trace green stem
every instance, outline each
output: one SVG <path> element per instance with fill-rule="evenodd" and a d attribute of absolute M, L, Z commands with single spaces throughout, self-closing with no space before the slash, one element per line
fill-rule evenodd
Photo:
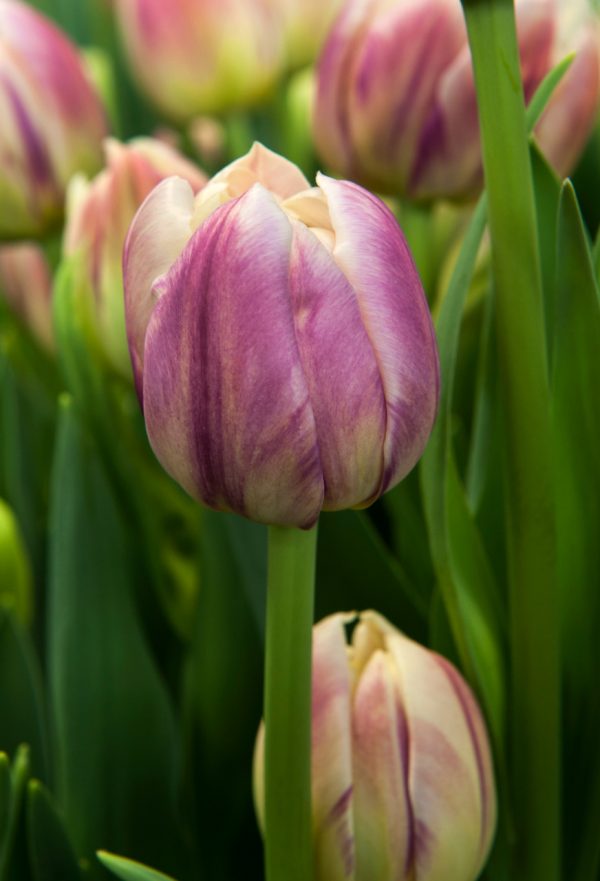
<path fill-rule="evenodd" d="M 270 527 L 269 538 L 264 716 L 265 722 L 265 860 L 267 881 L 310 881 L 313 873 L 311 805 L 311 656 L 317 528 L 307 531 L 282 527 Z"/>
<path fill-rule="evenodd" d="M 517 835 L 513 880 L 519 881 L 558 881 L 560 870 L 560 741 L 559 674 L 554 500 L 552 482 L 550 403 L 541 280 L 533 190 L 515 23 L 513 0 L 463 0 L 474 66 L 481 131 L 496 291 L 496 311 L 500 374 L 506 417 L 507 537 L 511 608 L 513 796 Z"/>

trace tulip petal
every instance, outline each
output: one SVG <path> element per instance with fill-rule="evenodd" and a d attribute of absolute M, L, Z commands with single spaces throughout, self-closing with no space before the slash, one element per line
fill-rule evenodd
<path fill-rule="evenodd" d="M 354 289 L 363 322 L 377 358 L 386 402 L 387 418 L 381 492 L 394 485 L 411 470 L 423 451 L 433 425 L 437 404 L 439 379 L 438 356 L 431 319 L 420 281 L 403 235 L 393 215 L 382 201 L 355 184 L 318 175 L 317 182 L 327 196 L 332 224 L 336 238 L 333 256 Z"/>
<path fill-rule="evenodd" d="M 449 665 L 432 652 L 405 637 L 381 619 L 388 632 L 387 648 L 399 673 L 401 697 L 408 722 L 410 746 L 408 769 L 408 783 L 414 815 L 414 881 L 474 881 L 482 862 L 483 845 L 490 846 L 493 812 L 489 764 L 482 785 L 481 772 L 489 759 L 481 722 L 474 701 L 464 701 L 465 689 L 456 689 L 456 676 L 448 677 Z M 478 816 L 483 822 L 473 822 Z"/>
<path fill-rule="evenodd" d="M 227 182 L 231 199 L 242 195 L 255 183 L 261 184 L 281 199 L 286 199 L 310 187 L 309 183 L 296 165 L 258 142 L 254 142 L 248 153 L 226 166 L 210 180 L 211 185 Z"/>
<path fill-rule="evenodd" d="M 151 192 L 141 206 L 132 222 L 124 247 L 123 268 L 127 333 L 136 387 L 141 401 L 143 389 L 144 344 L 148 323 L 156 303 L 156 297 L 152 289 L 157 278 L 166 272 L 182 251 L 191 234 L 190 223 L 194 207 L 194 198 L 191 186 L 182 178 L 172 177 L 164 180 Z"/>
<path fill-rule="evenodd" d="M 363 324 L 354 291 L 330 253 L 302 223 L 294 220 L 290 268 L 290 290 L 295 317 L 297 342 L 314 414 L 325 490 L 324 509 L 336 510 L 364 504 L 376 496 L 381 481 L 382 448 L 386 425 L 385 403 L 377 361 Z"/>
<path fill-rule="evenodd" d="M 352 729 L 355 794 L 355 833 L 356 837 L 357 881 L 400 881 L 413 877 L 410 873 L 413 848 L 413 818 L 406 781 L 410 751 L 407 723 L 400 699 L 396 671 L 389 655 L 378 649 L 372 654 L 361 675 L 354 695 Z"/>
<path fill-rule="evenodd" d="M 351 689 L 344 625 L 348 616 L 337 614 L 322 620 L 313 630 L 312 681 L 312 786 L 315 876 L 330 881 L 353 881 L 355 873 L 352 760 L 350 730 L 351 711 L 350 707 Z"/>
<path fill-rule="evenodd" d="M 155 287 L 160 299 L 151 317 L 145 342 L 144 411 L 150 442 L 163 466 L 191 494 L 215 509 L 234 511 L 260 522 L 311 527 L 318 517 L 323 497 L 323 483 L 314 418 L 299 356 L 289 295 L 289 257 L 292 233 L 290 222 L 275 200 L 261 185 L 255 185 L 243 196 L 216 209 L 192 237 L 180 257 Z"/>

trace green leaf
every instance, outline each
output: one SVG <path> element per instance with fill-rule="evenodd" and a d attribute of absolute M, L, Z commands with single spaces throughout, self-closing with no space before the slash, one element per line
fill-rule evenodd
<path fill-rule="evenodd" d="M 7 833 L 8 823 L 10 814 L 11 796 L 11 785 L 10 762 L 6 753 L 0 751 L 0 855 L 3 850 L 5 837 Z"/>
<path fill-rule="evenodd" d="M 26 852 L 22 835 L 23 827 L 22 807 L 24 799 L 25 789 L 30 776 L 29 748 L 25 745 L 21 745 L 16 751 L 10 771 L 10 793 L 7 816 L 5 814 L 4 833 L 0 839 L 0 881 L 12 881 L 17 878 L 21 881 L 26 881 L 29 877 Z"/>
<path fill-rule="evenodd" d="M 585 230 L 572 185 L 567 181 L 561 193 L 557 239 L 557 291 L 552 385 L 555 442 L 558 533 L 558 558 L 564 667 L 566 680 L 565 711 L 567 723 L 565 782 L 567 808 L 565 812 L 568 840 L 565 850 L 564 876 L 581 881 L 593 881 L 600 869 L 600 840 L 598 836 L 598 818 L 600 814 L 600 705 L 589 697 L 597 692 L 598 666 L 598 634 L 600 627 L 600 595 L 597 588 L 600 569 L 600 463 L 598 455 L 598 440 L 600 436 L 600 412 L 597 404 L 600 385 L 600 306 L 598 288 Z"/>
<path fill-rule="evenodd" d="M 37 659 L 29 636 L 11 612 L 0 607 L 0 749 L 12 755 L 21 743 L 28 743 L 31 751 L 30 762 L 33 772 L 45 776 L 47 767 L 47 735 L 41 676 Z"/>
<path fill-rule="evenodd" d="M 90 855 L 101 843 L 177 870 L 186 861 L 177 820 L 178 743 L 170 700 L 146 644 L 133 596 L 137 575 L 145 570 L 137 565 L 127 528 L 95 445 L 78 420 L 73 404 L 66 398 L 61 401 L 59 431 L 52 478 L 53 500 L 50 521 L 50 568 L 48 610 L 48 666 L 56 736 L 57 796 L 79 855 Z"/>
<path fill-rule="evenodd" d="M 117 856 L 111 853 L 104 851 L 98 851 L 97 856 L 101 863 L 122 881 L 174 881 L 171 877 L 147 866 L 127 858 Z"/>
<path fill-rule="evenodd" d="M 18 621 L 24 626 L 28 626 L 31 622 L 33 600 L 32 595 L 32 578 L 31 569 L 18 523 L 11 509 L 4 501 L 0 498 L 0 607 L 12 609 Z"/>
<path fill-rule="evenodd" d="M 30 865 L 34 881 L 81 881 L 82 875 L 74 852 L 61 819 L 48 792 L 38 780 L 31 780 L 28 785 L 27 794 L 27 819 Z"/>

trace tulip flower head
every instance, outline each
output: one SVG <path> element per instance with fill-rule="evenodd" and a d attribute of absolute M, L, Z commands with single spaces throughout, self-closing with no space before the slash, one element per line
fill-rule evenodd
<path fill-rule="evenodd" d="M 188 120 L 198 115 L 218 113 L 231 108 L 251 106 L 262 100 L 273 86 L 279 73 L 283 57 L 283 32 L 274 9 L 262 0 L 122 0 L 115 0 L 115 9 L 126 53 L 139 84 L 152 101 L 168 116 L 178 120 Z"/>
<path fill-rule="evenodd" d="M 0 297 L 5 299 L 12 311 L 19 316 L 39 343 L 47 352 L 52 353 L 55 347 L 52 317 L 52 280 L 50 270 L 42 249 L 37 245 L 26 242 L 2 246 L 0 250 Z"/>
<path fill-rule="evenodd" d="M 0 131 L 0 238 L 11 239 L 39 236 L 58 223 L 62 217 L 65 187 L 70 177 L 79 170 L 94 173 L 101 164 L 100 142 L 106 133 L 105 113 L 87 78 L 75 48 L 57 28 L 27 4 L 11 0 L 0 0 L 0 116 L 2 120 Z"/>
<path fill-rule="evenodd" d="M 204 174 L 174 149 L 159 141 L 149 138 L 138 138 L 125 145 L 111 138 L 105 141 L 106 167 L 91 181 L 80 175 L 74 178 L 69 187 L 67 205 L 67 222 L 64 235 L 63 252 L 67 257 L 77 255 L 82 259 L 81 268 L 92 295 L 98 339 L 112 367 L 126 377 L 132 376 L 125 330 L 122 275 L 122 251 L 129 226 L 137 209 L 156 184 L 168 176 L 177 174 L 186 179 L 195 192 L 207 181 Z"/>
<path fill-rule="evenodd" d="M 362 612 L 347 645 L 345 628 L 356 616 L 336 614 L 322 620 L 313 629 L 312 716 L 312 798 L 315 881 L 475 881 L 487 858 L 495 829 L 496 805 L 492 763 L 484 722 L 472 693 L 456 669 L 444 658 L 409 639 L 377 613 Z M 255 752 L 254 775 L 255 803 L 261 825 L 263 812 L 264 725 L 260 727 Z"/>
<path fill-rule="evenodd" d="M 464 199 L 478 194 L 483 178 L 476 96 L 469 48 L 460 0 L 347 0 L 328 38 L 319 62 L 314 118 L 314 135 L 319 152 L 332 168 L 382 191 L 424 200 L 440 197 Z M 573 167 L 591 131 L 598 105 L 600 74 L 597 27 L 582 0 L 564 5 L 557 0 L 516 0 L 516 15 L 525 98 L 529 101 L 545 75 L 572 50 L 578 55 L 550 101 L 536 131 L 540 147 L 560 174 L 566 174 Z M 563 10 L 566 5 L 573 8 L 568 17 Z"/>
<path fill-rule="evenodd" d="M 196 197 L 187 183 L 175 177 L 162 182 L 143 203 L 129 231 L 124 256 L 126 322 L 133 368 L 150 441 L 162 465 L 190 494 L 212 508 L 233 511 L 264 523 L 311 527 L 321 511 L 367 505 L 405 476 L 421 455 L 433 424 L 438 394 L 438 358 L 430 317 L 415 266 L 395 219 L 384 203 L 355 184 L 318 175 L 316 187 L 311 187 L 296 166 L 256 143 L 247 155 L 219 172 Z"/>

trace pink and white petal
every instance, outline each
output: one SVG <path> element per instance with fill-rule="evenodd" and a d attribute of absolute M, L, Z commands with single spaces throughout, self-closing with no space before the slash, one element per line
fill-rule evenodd
<path fill-rule="evenodd" d="M 220 207 L 198 229 L 171 270 L 159 281 L 161 299 L 153 312 L 146 337 L 144 371 L 144 410 L 149 439 L 162 465 L 192 495 L 214 509 L 235 511 L 259 522 L 307 527 L 314 525 L 322 505 L 323 485 L 314 418 L 298 352 L 288 287 L 291 224 L 270 193 L 258 184 L 243 196 Z"/>
<path fill-rule="evenodd" d="M 412 878 L 413 830 L 413 818 L 406 778 L 410 753 L 408 728 L 401 700 L 393 661 L 386 652 L 376 649 L 365 666 L 354 693 L 352 729 L 355 807 L 356 867 L 356 881 L 401 881 Z"/>
<path fill-rule="evenodd" d="M 351 725 L 351 684 L 344 627 L 349 615 L 335 614 L 320 621 L 313 629 L 312 672 L 312 783 L 315 876 L 328 881 L 354 881 L 355 870 Z"/>
<path fill-rule="evenodd" d="M 194 195 L 189 182 L 177 177 L 170 177 L 158 184 L 141 205 L 132 222 L 125 242 L 123 258 L 126 328 L 135 382 L 139 397 L 143 399 L 144 346 L 148 324 L 156 302 L 156 294 L 152 291 L 155 281 L 168 270 L 181 253 L 191 234 L 190 224 L 194 208 Z"/>
<path fill-rule="evenodd" d="M 230 197 L 234 198 L 242 195 L 255 183 L 261 184 L 281 199 L 286 199 L 309 188 L 310 184 L 296 165 L 258 142 L 255 142 L 247 154 L 232 162 L 211 178 L 210 184 L 226 182 L 228 185 Z"/>
<path fill-rule="evenodd" d="M 437 655 L 395 631 L 387 636 L 387 648 L 399 673 L 400 689 L 408 723 L 410 748 L 408 783 L 414 819 L 414 881 L 474 881 L 481 866 L 483 849 L 490 841 L 490 814 L 489 777 L 485 773 L 483 786 L 481 773 L 485 760 L 480 744 L 481 722 L 474 702 L 464 703 L 464 692 L 456 690 L 456 676 L 449 676 L 447 663 Z"/>
<path fill-rule="evenodd" d="M 419 277 L 404 237 L 393 215 L 383 202 L 356 184 L 318 175 L 317 182 L 327 196 L 332 224 L 336 238 L 333 256 L 354 289 L 364 325 L 376 355 L 386 401 L 387 419 L 380 493 L 394 485 L 411 470 L 423 451 L 434 422 L 439 390 L 439 369 L 436 342 L 430 315 Z"/>
<path fill-rule="evenodd" d="M 362 505 L 376 497 L 380 486 L 383 463 L 382 451 L 386 427 L 386 408 L 377 359 L 364 327 L 354 291 L 331 254 L 302 223 L 292 220 L 293 230 L 290 269 L 290 290 L 300 357 L 314 413 L 325 492 L 324 508 L 333 510 Z"/>

